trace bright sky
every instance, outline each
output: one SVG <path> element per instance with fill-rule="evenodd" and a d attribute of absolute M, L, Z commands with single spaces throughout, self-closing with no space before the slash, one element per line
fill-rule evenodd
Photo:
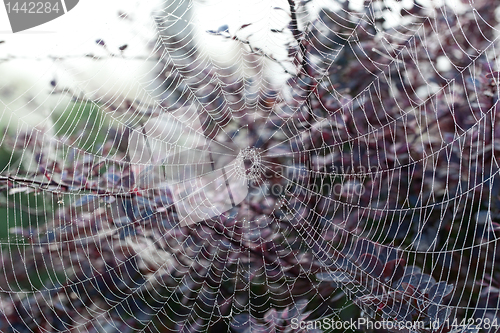
<path fill-rule="evenodd" d="M 12 34 L 4 5 L 0 7 L 0 40 L 6 40 L 8 44 L 7 52 L 18 55 L 42 55 L 50 54 L 54 55 L 75 54 L 92 51 L 99 52 L 94 42 L 97 37 L 105 40 L 112 46 L 143 37 L 154 38 L 149 28 L 153 22 L 144 20 L 153 9 L 157 1 L 144 1 L 128 0 L 124 1 L 114 0 L 81 0 L 75 8 L 64 15 L 54 20 L 20 33 Z M 139 19 L 132 23 L 118 18 L 118 10 L 131 13 Z M 128 49 L 127 53 L 144 53 L 138 49 L 134 50 Z M 0 48 L 0 55 L 7 51 Z M 139 37 L 138 33 L 144 35 Z"/>
<path fill-rule="evenodd" d="M 151 49 L 146 47 L 146 43 L 157 38 L 153 20 L 149 19 L 157 1 L 117 0 L 81 0 L 75 8 L 59 18 L 23 32 L 12 34 L 4 6 L 0 4 L 0 41 L 6 41 L 0 44 L 0 128 L 5 124 L 16 127 L 23 126 L 50 127 L 53 110 L 64 108 L 65 103 L 60 100 L 61 95 L 50 96 L 51 87 L 50 83 L 53 79 L 64 88 L 68 87 L 79 93 L 83 91 L 90 98 L 97 98 L 121 94 L 129 98 L 145 99 L 141 84 L 149 80 L 146 76 L 151 73 L 152 61 L 128 61 L 117 57 L 106 60 L 96 61 L 81 56 L 87 54 L 106 56 L 108 51 L 94 42 L 98 39 L 104 40 L 110 52 L 121 55 L 119 47 L 125 44 L 129 45 L 123 53 L 123 57 L 148 56 Z M 130 13 L 131 20 L 125 20 L 118 17 L 119 11 Z M 47 56 L 64 58 L 57 62 L 49 60 Z M 9 57 L 8 61 L 1 60 Z"/>

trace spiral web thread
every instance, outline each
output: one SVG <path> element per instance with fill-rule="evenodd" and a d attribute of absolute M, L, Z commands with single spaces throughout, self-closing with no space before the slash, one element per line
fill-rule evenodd
<path fill-rule="evenodd" d="M 131 28 L 133 38 L 126 46 L 96 36 L 93 53 L 32 59 L 32 55 L 9 55 L 9 40 L 1 44 L 0 70 L 21 61 L 46 61 L 53 76 L 43 76 L 15 97 L 16 80 L 0 82 L 0 100 L 6 127 L 2 140 L 3 172 L 1 178 L 5 230 L 2 243 L 1 330 L 7 332 L 103 332 L 228 331 L 241 332 L 306 331 L 294 322 L 330 319 L 339 322 L 358 317 L 405 322 L 472 323 L 486 331 L 495 331 L 500 283 L 496 256 L 499 208 L 496 111 L 498 93 L 496 8 L 485 1 L 436 3 L 373 1 L 363 3 L 335 2 L 323 8 L 319 2 L 290 1 L 230 5 L 225 2 L 165 2 L 141 25 L 134 14 L 118 11 L 118 23 Z M 195 27 L 210 8 L 225 9 L 227 19 L 200 33 Z M 148 48 L 140 54 L 132 54 L 133 41 Z M 448 327 L 458 332 L 476 330 L 471 326 Z M 28 119 L 37 115 L 41 120 L 33 127 Z M 137 71 L 132 83 L 126 81 L 128 73 Z M 215 56 L 226 51 L 229 61 Z M 209 49 L 216 39 L 221 49 Z M 427 329 L 411 327 L 412 333 Z M 253 9 L 257 16 L 244 16 Z"/>

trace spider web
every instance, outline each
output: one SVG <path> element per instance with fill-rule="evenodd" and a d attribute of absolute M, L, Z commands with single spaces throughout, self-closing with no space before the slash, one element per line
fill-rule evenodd
<path fill-rule="evenodd" d="M 498 93 L 496 8 L 487 1 L 404 1 L 326 2 L 316 1 L 214 2 L 167 1 L 154 6 L 136 3 L 100 18 L 114 27 L 90 27 L 87 36 L 69 39 L 63 55 L 44 39 L 37 56 L 16 50 L 17 37 L 0 42 L 0 99 L 3 131 L 0 155 L 3 170 L 0 180 L 3 223 L 0 310 L 0 329 L 4 332 L 203 332 L 212 331 L 253 332 L 392 331 L 399 323 L 408 332 L 454 332 L 497 331 L 500 284 L 497 257 L 499 202 L 496 113 Z"/>

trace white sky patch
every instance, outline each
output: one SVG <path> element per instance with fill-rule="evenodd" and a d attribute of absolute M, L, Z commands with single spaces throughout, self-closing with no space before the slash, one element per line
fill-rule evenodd
<path fill-rule="evenodd" d="M 142 2 L 135 0 L 122 1 L 114 0 L 103 1 L 95 0 L 83 0 L 73 10 L 54 20 L 20 33 L 11 34 L 4 7 L 0 5 L 0 23 L 0 40 L 4 40 L 7 47 L 0 48 L 0 58 L 6 54 L 17 56 L 44 57 L 49 55 L 56 56 L 78 55 L 87 53 L 104 54 L 102 50 L 94 43 L 97 38 L 104 39 L 111 49 L 129 42 L 130 46 L 127 50 L 127 54 L 131 56 L 144 54 L 144 48 L 134 46 L 138 40 L 149 40 L 154 37 L 154 23 L 149 14 L 159 5 L 157 1 Z M 125 20 L 117 15 L 120 10 L 130 15 L 131 20 Z"/>
<path fill-rule="evenodd" d="M 287 51 L 284 45 L 293 39 L 292 35 L 286 28 L 290 20 L 287 0 L 264 0 L 252 2 L 241 0 L 210 0 L 205 2 L 196 3 L 193 7 L 193 22 L 198 30 L 195 39 L 197 45 L 216 63 L 226 67 L 241 63 L 242 50 L 249 50 L 249 48 L 236 41 L 226 39 L 221 36 L 212 35 L 206 32 L 210 30 L 216 31 L 222 26 L 227 25 L 230 36 L 237 36 L 240 40 L 249 41 L 254 49 L 258 48 L 282 62 L 287 59 Z M 282 81 L 278 73 L 283 72 L 278 64 L 265 60 L 264 65 L 267 73 L 274 73 L 268 77 L 275 83 Z M 252 69 L 247 69 L 243 75 L 253 76 Z M 283 30 L 285 33 L 275 33 L 270 29 Z M 242 29 L 241 25 L 251 24 Z"/>
<path fill-rule="evenodd" d="M 2 101 L 17 117 L 46 126 L 48 122 L 44 119 L 39 119 L 40 115 L 49 116 L 58 102 L 48 103 L 43 101 L 54 99 L 50 94 L 53 88 L 50 83 L 53 79 L 60 88 L 70 88 L 77 94 L 83 93 L 88 98 L 95 99 L 101 97 L 119 100 L 128 99 L 145 101 L 148 97 L 143 88 L 154 76 L 152 69 L 155 62 L 146 59 L 151 53 L 151 48 L 148 44 L 156 40 L 156 27 L 151 13 L 160 5 L 158 1 L 126 1 L 112 0 L 103 2 L 96 0 L 80 1 L 73 10 L 54 20 L 40 26 L 15 34 L 11 33 L 4 7 L 0 5 L 0 41 L 4 41 L 0 46 L 0 90 L 6 91 L 10 86 L 12 97 L 3 96 Z M 30 117 L 33 108 L 25 108 L 23 100 L 28 96 L 36 96 L 39 104 L 36 117 Z M 99 39 L 104 40 L 106 47 L 100 46 L 95 42 Z M 101 60 L 94 60 L 86 55 L 101 57 Z M 128 18 L 120 17 L 120 13 L 126 13 Z M 125 50 L 119 50 L 126 44 Z"/>
<path fill-rule="evenodd" d="M 448 58 L 445 56 L 439 56 L 437 59 L 436 66 L 439 71 L 448 71 L 452 69 L 452 65 Z"/>

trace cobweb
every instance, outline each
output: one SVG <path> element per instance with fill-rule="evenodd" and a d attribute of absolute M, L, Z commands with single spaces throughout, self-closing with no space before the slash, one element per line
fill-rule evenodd
<path fill-rule="evenodd" d="M 0 331 L 5 332 L 297 332 L 348 331 L 455 332 L 498 331 L 500 274 L 497 256 L 500 212 L 496 114 L 498 95 L 496 5 L 488 1 L 377 1 L 353 2 L 287 1 L 215 2 L 165 1 L 142 24 L 137 23 L 140 4 L 114 13 L 118 30 L 128 33 L 129 43 L 102 36 L 92 40 L 91 52 L 79 50 L 64 56 L 50 54 L 43 56 L 9 54 L 9 40 L 0 43 L 0 107 L 3 111 L 1 148 L 2 260 L 0 279 Z M 32 84 L 24 60 L 35 59 L 49 68 Z"/>

